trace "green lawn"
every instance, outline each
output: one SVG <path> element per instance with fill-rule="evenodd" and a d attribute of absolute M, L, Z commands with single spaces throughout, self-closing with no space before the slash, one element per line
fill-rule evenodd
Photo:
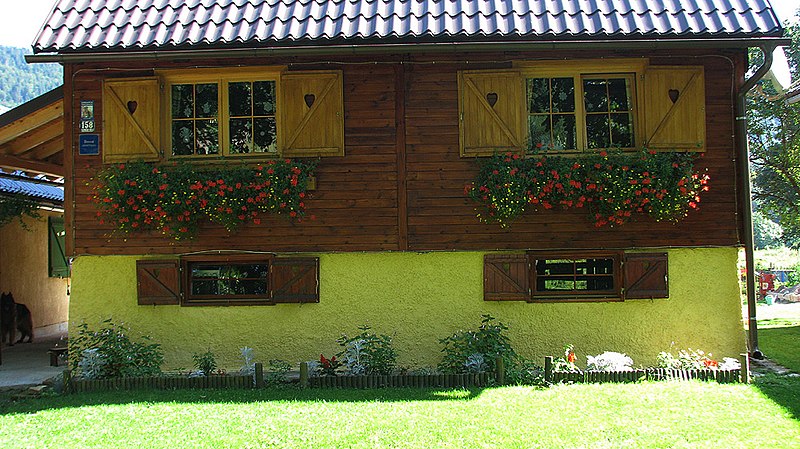
<path fill-rule="evenodd" d="M 797 373 L 800 373 L 800 306 L 784 305 L 774 306 L 760 306 L 756 315 L 766 317 L 758 320 L 758 329 L 759 348 L 767 357 Z"/>
<path fill-rule="evenodd" d="M 766 385 L 724 385 L 696 382 L 668 382 L 635 384 L 565 385 L 544 389 L 517 387 L 449 391 L 400 389 L 361 391 L 350 390 L 172 391 L 166 392 L 146 391 L 46 397 L 18 402 L 0 401 L 0 448 L 92 448 L 96 447 L 197 448 L 510 448 L 797 448 L 800 443 L 799 381 L 769 377 Z"/>

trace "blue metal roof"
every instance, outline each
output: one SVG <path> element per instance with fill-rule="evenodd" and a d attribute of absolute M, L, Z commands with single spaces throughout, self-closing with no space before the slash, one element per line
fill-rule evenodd
<path fill-rule="evenodd" d="M 29 197 L 35 200 L 47 200 L 60 203 L 64 201 L 64 192 L 63 187 L 59 187 L 20 179 L 11 179 L 0 176 L 0 194 L 21 194 Z"/>
<path fill-rule="evenodd" d="M 356 44 L 368 42 L 429 42 L 535 40 L 682 38 L 698 39 L 780 37 L 784 30 L 767 0 L 59 0 L 34 42 L 34 52 L 94 51 L 102 50 L 193 48 L 201 46 L 248 47 L 299 44 Z"/>

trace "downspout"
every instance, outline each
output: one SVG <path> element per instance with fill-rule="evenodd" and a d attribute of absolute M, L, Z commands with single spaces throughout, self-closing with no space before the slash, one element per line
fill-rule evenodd
<path fill-rule="evenodd" d="M 750 178 L 750 166 L 748 144 L 746 113 L 746 95 L 769 70 L 772 64 L 772 53 L 778 45 L 763 45 L 758 47 L 764 56 L 764 62 L 750 78 L 746 80 L 737 93 L 735 108 L 735 153 L 737 161 L 737 174 L 741 183 L 739 199 L 744 229 L 744 244 L 746 264 L 746 285 L 748 317 L 748 352 L 753 359 L 762 359 L 763 355 L 758 346 L 756 311 L 756 294 L 754 282 L 755 267 L 754 258 L 754 236 L 752 214 L 752 196 Z"/>

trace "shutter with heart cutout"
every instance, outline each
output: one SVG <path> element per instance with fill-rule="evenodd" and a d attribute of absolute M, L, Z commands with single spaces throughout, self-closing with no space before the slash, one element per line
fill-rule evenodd
<path fill-rule="evenodd" d="M 282 155 L 288 157 L 313 156 L 344 156 L 344 117 L 342 75 L 340 71 L 316 71 L 314 72 L 294 72 L 283 74 L 280 81 L 281 96 L 282 100 L 279 107 L 280 121 L 279 145 L 282 150 Z"/>
<path fill-rule="evenodd" d="M 705 92 L 703 67 L 693 66 L 651 66 L 644 73 L 644 89 L 641 96 L 644 113 L 644 142 L 648 149 L 659 151 L 677 150 L 682 151 L 705 151 Z"/>
<path fill-rule="evenodd" d="M 642 299 L 669 298 L 668 279 L 668 257 L 666 253 L 625 253 L 623 264 L 624 288 L 624 299 Z"/>
<path fill-rule="evenodd" d="M 147 160 L 158 160 L 160 156 L 160 127 L 159 123 L 160 111 L 160 84 L 158 78 L 139 78 L 133 79 L 108 80 L 103 83 L 103 163 L 123 162 L 138 159 Z"/>
<path fill-rule="evenodd" d="M 179 264 L 179 260 L 136 260 L 137 282 L 137 296 L 139 305 L 176 305 L 180 304 L 180 287 Z"/>
<path fill-rule="evenodd" d="M 510 151 L 517 152 L 523 150 L 526 144 L 526 123 L 524 80 L 520 72 L 516 71 L 465 71 L 459 73 L 459 86 L 460 148 L 462 156 L 480 156 Z"/>

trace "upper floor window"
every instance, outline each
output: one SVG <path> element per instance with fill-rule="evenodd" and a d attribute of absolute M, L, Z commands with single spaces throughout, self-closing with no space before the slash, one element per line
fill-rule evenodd
<path fill-rule="evenodd" d="M 172 156 L 238 155 L 257 154 L 277 154 L 278 129 L 276 119 L 277 105 L 275 80 L 257 79 L 229 81 L 223 79 L 213 83 L 174 83 L 169 86 L 170 98 L 170 121 L 171 119 L 169 146 Z"/>
<path fill-rule="evenodd" d="M 516 61 L 511 69 L 487 70 L 467 70 L 459 72 L 459 127 L 460 155 L 465 156 L 483 156 L 508 152 L 520 153 L 544 151 L 558 153 L 570 153 L 608 149 L 634 150 L 644 147 L 657 151 L 705 151 L 705 88 L 704 69 L 700 66 L 654 66 L 645 58 L 623 59 L 562 60 L 554 61 Z"/>
<path fill-rule="evenodd" d="M 603 74 L 526 78 L 526 100 L 528 120 L 528 149 L 532 151 L 550 150 L 559 151 L 576 151 L 580 149 L 633 148 L 636 144 L 635 133 L 634 78 L 633 74 L 607 75 Z"/>
<path fill-rule="evenodd" d="M 344 138 L 343 76 L 340 71 L 287 71 L 285 67 L 226 67 L 222 68 L 159 70 L 152 77 L 106 79 L 103 86 L 102 156 L 104 164 L 136 160 L 161 161 L 166 158 L 188 158 L 210 160 L 228 157 L 251 157 L 255 158 L 344 156 Z"/>

